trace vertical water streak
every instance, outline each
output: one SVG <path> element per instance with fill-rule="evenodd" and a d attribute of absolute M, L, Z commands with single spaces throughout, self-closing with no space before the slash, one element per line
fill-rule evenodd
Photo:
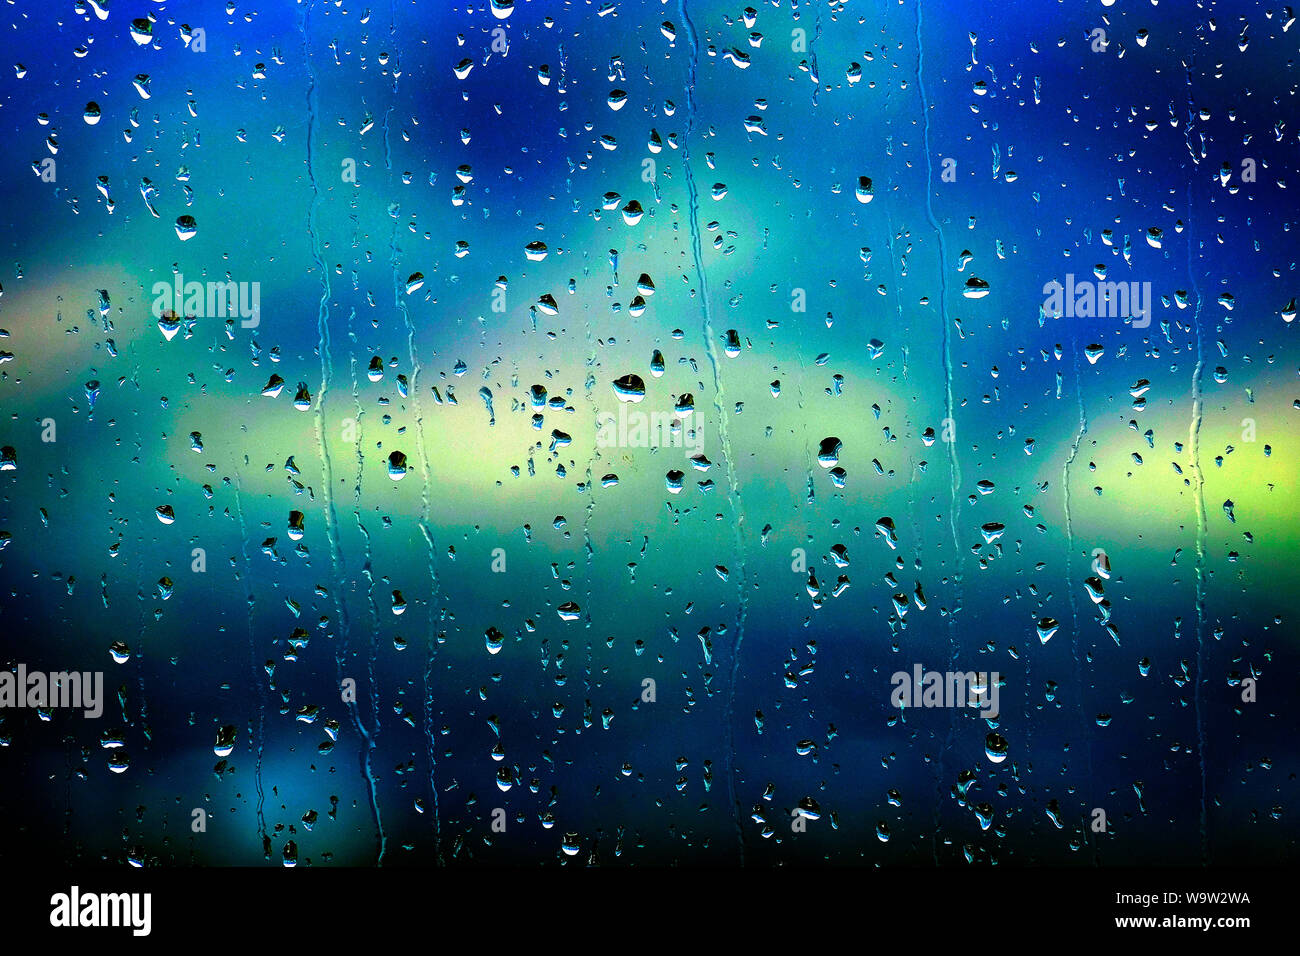
<path fill-rule="evenodd" d="M 1204 666 L 1205 552 L 1206 517 L 1204 495 L 1204 477 L 1201 466 L 1199 437 L 1203 415 L 1201 384 L 1204 365 L 1200 316 L 1203 301 L 1193 274 L 1191 281 L 1196 302 L 1193 319 L 1195 334 L 1197 359 L 1192 382 L 1192 417 L 1189 426 L 1189 436 L 1191 464 L 1195 482 L 1195 501 L 1197 522 L 1196 545 L 1196 628 L 1197 653 L 1196 678 L 1194 692 L 1194 708 L 1197 727 L 1201 785 L 1200 814 L 1200 831 L 1202 847 L 1202 863 L 1208 863 L 1206 748 L 1206 737 L 1201 705 Z M 1188 265 L 1191 275 L 1191 218 L 1189 214 Z"/>
<path fill-rule="evenodd" d="M 702 306 L 705 339 L 713 376 L 714 406 L 718 416 L 719 436 L 728 477 L 728 500 L 734 519 L 732 526 L 739 560 L 737 628 L 732 650 L 732 663 L 726 717 L 727 739 L 727 771 L 729 796 L 733 806 L 741 864 L 744 864 L 745 842 L 741 810 L 735 788 L 734 702 L 747 614 L 747 573 L 743 526 L 744 518 L 723 402 L 724 389 L 711 313 L 699 231 L 698 191 L 692 170 L 690 145 L 698 110 L 695 93 L 698 65 L 698 37 L 686 7 L 686 0 L 680 0 L 679 8 L 688 51 L 686 95 L 687 119 L 683 142 L 683 165 L 689 197 L 688 213 L 693 261 L 697 276 Z"/>
<path fill-rule="evenodd" d="M 257 688 L 258 704 L 258 717 L 255 741 L 256 757 L 254 780 L 257 795 L 256 814 L 259 832 L 264 848 L 270 844 L 264 817 L 264 793 L 262 769 L 265 746 L 264 732 L 266 709 L 266 688 L 260 676 L 256 650 L 254 616 L 255 597 L 252 590 L 251 562 L 247 548 L 247 531 L 242 504 L 242 485 L 238 468 L 234 474 L 234 491 L 237 519 L 239 527 L 241 555 L 243 559 L 249 654 L 250 678 Z"/>
<path fill-rule="evenodd" d="M 437 568 L 435 543 L 430 524 L 432 479 L 424 427 L 424 419 L 419 390 L 419 383 L 422 372 L 415 341 L 415 328 L 403 296 L 404 288 L 398 261 L 400 251 L 396 243 L 397 222 L 395 217 L 390 250 L 390 260 L 396 309 L 402 314 L 407 334 L 408 354 L 411 367 L 410 394 L 415 420 L 415 428 L 421 475 L 421 512 L 419 526 L 427 551 L 427 570 L 431 584 L 427 638 L 428 656 L 426 664 L 425 711 L 424 729 L 429 763 L 429 786 L 432 797 L 431 807 L 438 864 L 442 863 L 435 749 L 432 722 L 433 697 L 428 682 L 431 677 L 437 642 L 435 619 L 440 592 L 440 583 Z"/>
<path fill-rule="evenodd" d="M 955 421 L 953 415 L 952 363 L 950 325 L 947 302 L 946 272 L 948 260 L 944 235 L 933 210 L 934 183 L 931 140 L 930 107 L 923 76 L 924 54 L 922 31 L 922 4 L 918 0 L 916 14 L 917 63 L 916 76 L 923 116 L 923 139 L 926 161 L 926 217 L 938 239 L 940 290 L 939 301 L 942 330 L 943 363 L 945 376 L 945 414 L 944 429 L 952 428 L 952 440 L 943 440 L 947 447 L 951 475 L 949 524 L 953 547 L 953 608 L 949 611 L 948 624 L 950 651 L 949 669 L 955 671 L 958 653 L 955 616 L 961 605 L 961 582 L 962 552 L 957 535 L 958 498 L 961 475 L 956 453 Z M 945 753 L 950 749 L 955 732 L 957 712 L 953 710 L 948 736 L 937 760 L 937 796 L 935 816 L 934 853 L 938 863 L 938 829 L 943 797 L 943 766 Z"/>
<path fill-rule="evenodd" d="M 1084 683 L 1080 647 L 1080 626 L 1073 570 L 1075 546 L 1071 491 L 1071 475 L 1080 445 L 1089 428 L 1082 393 L 1082 375 L 1077 344 L 1071 327 L 1070 342 L 1076 391 L 1078 418 L 1077 428 L 1069 453 L 1063 467 L 1062 483 L 1067 541 L 1066 564 L 1066 586 L 1072 618 L 1071 643 L 1076 690 L 1076 709 L 1080 727 L 1080 746 L 1086 746 L 1086 779 L 1093 780 L 1092 743 L 1084 707 Z M 1084 839 L 1091 841 L 1091 829 L 1084 827 Z"/>
<path fill-rule="evenodd" d="M 1199 438 L 1203 415 L 1202 382 L 1204 363 L 1201 317 L 1203 303 L 1193 262 L 1194 228 L 1192 187 L 1194 178 L 1189 174 L 1186 190 L 1187 212 L 1187 267 L 1190 285 L 1195 301 L 1192 321 L 1196 347 L 1196 362 L 1191 380 L 1192 407 L 1189 428 L 1189 448 L 1197 519 L 1195 576 L 1196 580 L 1196 665 L 1193 701 L 1197 733 L 1200 777 L 1200 800 L 1199 821 L 1202 865 L 1208 865 L 1208 860 L 1206 736 L 1202 708 L 1202 686 L 1204 681 L 1205 555 L 1206 520 L 1204 493 L 1204 475 L 1201 467 Z M 1190 62 L 1187 66 L 1188 106 L 1187 138 L 1193 171 L 1200 162 L 1190 144 L 1192 126 L 1196 115 L 1191 102 L 1192 72 Z"/>
<path fill-rule="evenodd" d="M 147 729 L 147 718 L 143 661 L 147 620 L 144 591 L 140 584 L 143 580 L 143 556 L 146 551 L 143 528 L 137 525 L 136 571 L 138 610 L 137 647 L 135 657 L 137 681 L 141 709 L 140 722 Z M 142 435 L 139 429 L 139 410 L 133 412 L 135 423 L 135 441 L 136 455 L 132 463 L 140 464 L 143 447 Z M 136 364 L 133 373 L 133 382 L 138 386 L 138 364 Z M 133 343 L 131 350 L 133 363 L 138 363 Z"/>
<path fill-rule="evenodd" d="M 364 415 L 356 373 L 357 361 L 355 355 L 348 357 L 356 426 L 356 444 L 355 449 L 356 471 L 354 490 L 354 520 L 362 541 L 362 573 L 367 583 L 367 600 L 371 622 L 367 637 L 367 650 L 366 671 L 372 722 L 365 740 L 366 744 L 363 754 L 363 764 L 366 779 L 374 781 L 373 758 L 381 726 L 379 700 L 375 669 L 377 654 L 377 637 L 381 626 L 379 609 L 375 596 L 375 583 L 373 565 L 373 550 L 371 536 L 361 516 L 362 490 L 365 463 L 362 440 L 362 423 Z M 382 840 L 378 864 L 382 865 L 386 845 Z M 355 309 L 351 309 L 348 321 L 349 333 L 355 316 Z"/>
<path fill-rule="evenodd" d="M 810 75 L 813 82 L 812 103 L 815 108 L 818 104 L 818 97 L 820 90 L 820 77 L 815 49 L 816 42 L 822 35 L 821 6 L 818 2 L 814 6 L 815 18 L 815 26 L 814 37 L 808 47 Z"/>
<path fill-rule="evenodd" d="M 432 679 L 437 643 L 437 630 L 435 622 L 441 589 L 437 568 L 435 541 L 430 524 L 431 508 L 431 475 L 419 386 L 422 371 L 415 340 L 415 328 L 406 305 L 399 261 L 400 251 L 396 241 L 398 228 L 397 209 L 394 209 L 392 234 L 390 240 L 390 264 L 392 273 L 395 306 L 402 316 L 407 334 L 408 356 L 412 368 L 409 390 L 414 420 L 421 475 L 421 512 L 418 526 L 425 543 L 427 555 L 427 569 L 431 588 L 428 613 L 427 652 L 424 678 L 423 725 L 429 769 L 428 776 L 435 845 L 435 858 L 438 865 L 443 863 L 438 792 L 436 780 L 437 763 L 434 744 Z M 389 118 L 393 108 L 391 104 L 385 113 L 384 130 L 385 170 L 391 174 L 392 170 Z M 396 62 L 400 68 L 400 48 L 396 27 L 396 2 L 390 2 L 390 35 Z M 392 90 L 396 94 L 400 69 L 394 68 Z"/>
<path fill-rule="evenodd" d="M 584 330 L 588 352 L 586 360 L 587 371 L 584 377 L 584 390 L 592 412 L 595 429 L 591 456 L 588 460 L 584 486 L 587 499 L 584 509 L 582 525 L 585 557 L 586 597 L 584 616 L 584 627 L 591 628 L 591 604 L 593 591 L 592 584 L 594 552 L 590 527 L 594 512 L 595 498 L 592 484 L 594 463 L 599 456 L 600 419 L 594 389 L 596 382 L 593 369 L 597 364 L 596 346 L 589 308 L 584 307 Z M 619 283 L 616 267 L 612 279 L 614 288 Z"/>
<path fill-rule="evenodd" d="M 322 491 L 325 503 L 327 537 L 333 573 L 331 592 L 343 643 L 335 648 L 336 673 L 340 684 L 342 680 L 342 655 L 350 630 L 346 605 L 339 593 L 338 582 L 342 580 L 343 561 L 339 540 L 337 508 L 334 500 L 332 464 L 324 429 L 325 406 L 332 377 L 329 326 L 329 303 L 331 288 L 328 269 L 324 262 L 317 224 L 317 209 L 320 199 L 320 189 L 314 173 L 313 148 L 317 128 L 316 85 L 308 42 L 311 6 L 305 2 L 299 20 L 304 64 L 308 79 L 307 100 L 306 170 L 312 193 L 307 219 L 313 260 L 322 277 L 322 293 L 318 309 L 318 350 L 321 360 L 321 381 L 314 414 L 315 429 L 322 466 Z M 377 800 L 375 781 L 368 765 L 369 735 L 358 714 L 354 700 L 347 707 L 354 727 L 362 741 L 360 768 L 366 785 L 375 826 L 378 851 L 381 860 L 386 843 Z"/>

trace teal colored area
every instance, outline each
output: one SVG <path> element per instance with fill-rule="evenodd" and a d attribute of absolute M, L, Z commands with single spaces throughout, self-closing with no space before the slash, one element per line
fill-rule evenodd
<path fill-rule="evenodd" d="M 104 672 L 108 701 L 98 721 L 66 708 L 0 710 L 8 859 L 146 865 L 986 865 L 1294 862 L 1297 454 L 1294 23 L 1267 4 L 1226 5 L 714 2 L 243 4 L 224 6 L 11 4 L 0 16 L 0 243 L 0 448 L 0 668 Z M 894 705 L 895 674 L 998 674 L 980 699 Z"/>

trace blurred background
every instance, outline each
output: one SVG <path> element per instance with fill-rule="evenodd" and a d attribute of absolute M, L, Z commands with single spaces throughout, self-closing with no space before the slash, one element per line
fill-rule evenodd
<path fill-rule="evenodd" d="M 12 2 L 1 15 L 0 447 L 0 665 L 105 673 L 105 714 L 9 708 L 0 715 L 0 855 L 14 861 L 117 865 L 1221 864 L 1296 860 L 1297 455 L 1295 22 L 1270 4 L 799 2 L 230 3 L 118 5 Z M 995 670 L 1001 710 L 893 707 L 891 674 Z M 1149 282 L 1151 322 L 1045 311 L 1045 284 Z M 258 314 L 214 310 L 210 285 L 233 282 Z M 156 284 L 199 283 L 199 297 L 161 305 Z"/>

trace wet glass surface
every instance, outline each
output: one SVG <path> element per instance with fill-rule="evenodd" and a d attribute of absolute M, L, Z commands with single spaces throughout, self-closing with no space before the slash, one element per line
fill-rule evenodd
<path fill-rule="evenodd" d="M 0 15 L 0 164 L 0 664 L 0 800 L 6 858 L 66 863 L 243 865 L 1237 863 L 1295 860 L 1297 516 L 1296 26 L 1289 8 L 1261 4 L 630 2 L 100 4 L 10 3 Z"/>

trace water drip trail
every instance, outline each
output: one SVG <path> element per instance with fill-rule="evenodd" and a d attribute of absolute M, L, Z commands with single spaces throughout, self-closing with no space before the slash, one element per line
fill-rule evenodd
<path fill-rule="evenodd" d="M 815 49 L 816 41 L 820 39 L 822 34 L 821 11 L 821 4 L 816 2 L 814 6 L 815 18 L 815 25 L 814 38 L 809 44 L 808 50 L 809 56 L 809 66 L 813 83 L 812 102 L 814 107 L 818 105 L 818 96 L 821 88 L 820 77 Z"/>
<path fill-rule="evenodd" d="M 680 0 L 679 8 L 688 51 L 686 96 L 687 120 L 683 143 L 683 165 L 689 197 L 689 222 L 692 252 L 702 304 L 704 331 L 714 383 L 714 405 L 718 418 L 719 435 L 728 476 L 728 500 L 734 519 L 732 525 L 739 562 L 737 586 L 739 600 L 726 714 L 728 791 L 735 815 L 734 820 L 741 865 L 745 855 L 745 837 L 742 822 L 743 818 L 735 787 L 735 729 L 734 708 L 741 650 L 748 611 L 746 552 L 744 541 L 744 515 L 735 473 L 735 461 L 729 439 L 727 420 L 723 405 L 724 388 L 710 306 L 706 275 L 703 263 L 699 222 L 698 188 L 692 170 L 690 145 L 698 111 L 695 89 L 698 73 L 699 39 L 688 12 L 686 0 Z"/>
<path fill-rule="evenodd" d="M 421 478 L 421 507 L 419 527 L 427 551 L 427 571 L 431 585 L 428 614 L 427 651 L 424 679 L 424 711 L 422 728 L 426 743 L 426 756 L 429 764 L 428 779 L 434 835 L 436 864 L 443 865 L 438 787 L 436 780 L 437 765 L 433 724 L 434 699 L 432 685 L 437 643 L 436 617 L 442 590 L 437 568 L 435 541 L 430 523 L 432 480 L 420 393 L 420 380 L 423 370 L 418 357 L 415 328 L 403 294 L 404 289 L 399 262 L 401 251 L 397 243 L 399 207 L 392 206 L 393 229 L 390 239 L 390 258 L 395 306 L 402 316 L 407 334 L 408 356 L 411 367 L 409 392 L 415 419 L 415 428 Z M 392 159 L 389 119 L 393 109 L 392 105 L 385 111 L 383 136 L 385 169 L 390 175 L 391 185 Z M 390 3 L 390 36 L 397 61 L 400 65 L 400 47 L 396 25 L 396 0 Z M 393 69 L 392 93 L 397 92 L 399 70 Z"/>
<path fill-rule="evenodd" d="M 923 137 L 926 159 L 926 213 L 928 222 L 936 234 L 939 246 L 940 310 L 942 329 L 943 364 L 945 376 L 945 414 L 943 439 L 947 449 L 951 475 L 949 524 L 953 548 L 954 605 L 948 616 L 950 655 L 949 669 L 955 672 L 958 653 L 955 616 L 961 606 L 961 588 L 963 557 L 957 534 L 957 519 L 961 473 L 956 454 L 956 435 L 955 431 L 950 321 L 948 310 L 946 272 L 948 260 L 944 235 L 933 210 L 934 183 L 931 139 L 930 106 L 924 81 L 924 51 L 922 33 L 922 4 L 918 0 L 916 14 L 917 63 L 916 76 L 923 114 Z M 956 710 L 951 717 L 948 735 L 937 761 L 935 832 L 933 836 L 935 861 L 938 862 L 938 834 L 943 795 L 944 756 L 951 747 L 956 731 Z"/>
<path fill-rule="evenodd" d="M 584 380 L 584 388 L 591 410 L 595 429 L 591 456 L 588 460 L 585 478 L 585 492 L 587 500 L 584 509 L 582 526 L 585 558 L 586 598 L 584 617 L 584 628 L 591 628 L 591 604 L 593 595 L 594 549 L 591 531 L 591 523 L 594 516 L 595 497 L 593 486 L 594 463 L 599 458 L 600 418 L 594 390 L 596 379 L 592 370 L 597 364 L 596 348 L 589 310 L 584 310 L 584 327 L 588 350 L 586 362 L 587 370 Z"/>
<path fill-rule="evenodd" d="M 138 608 L 137 643 L 135 658 L 137 674 L 137 683 L 141 707 L 140 722 L 146 730 L 146 741 L 148 737 L 147 703 L 143 665 L 147 619 L 144 590 L 139 587 L 137 597 Z M 142 527 L 137 527 L 136 564 L 136 582 L 143 582 L 143 556 L 146 550 L 144 534 Z M 135 411 L 132 416 L 135 420 L 134 441 L 136 453 L 132 463 L 140 464 L 143 442 L 139 426 L 139 412 Z M 132 380 L 138 384 L 138 365 L 135 365 Z M 138 362 L 133 343 L 131 350 L 133 362 Z"/>
<path fill-rule="evenodd" d="M 331 295 L 329 271 L 324 262 L 317 221 L 320 192 L 313 165 L 313 153 L 318 126 L 315 77 L 308 42 L 311 4 L 303 4 L 299 22 L 305 67 L 308 79 L 307 104 L 306 169 L 312 193 L 307 219 L 313 259 L 322 279 L 322 293 L 318 309 L 318 349 L 321 360 L 321 381 L 314 416 L 318 450 L 322 465 L 322 493 L 325 501 L 326 527 L 334 585 L 331 590 L 342 641 L 335 649 L 336 674 L 341 686 L 343 677 L 343 655 L 350 632 L 350 623 L 345 601 L 341 598 L 337 582 L 342 581 L 343 559 L 339 539 L 337 507 L 334 499 L 332 462 L 325 434 L 325 408 L 332 377 L 329 325 L 329 302 Z M 381 862 L 387 845 L 377 799 L 376 784 L 369 762 L 372 746 L 369 733 L 361 722 L 356 704 L 354 700 L 346 703 L 354 727 L 362 741 L 359 765 L 366 787 L 375 828 L 378 857 Z"/>
<path fill-rule="evenodd" d="M 1192 185 L 1194 172 L 1200 161 L 1190 144 L 1192 126 L 1196 113 L 1191 102 L 1192 70 L 1190 62 L 1187 67 L 1188 109 L 1187 138 L 1193 164 L 1186 189 L 1187 213 L 1187 269 L 1195 304 L 1192 320 L 1196 346 L 1196 360 L 1191 383 L 1192 407 L 1189 428 L 1189 449 L 1193 476 L 1197 524 L 1196 539 L 1196 668 L 1194 688 L 1194 712 L 1197 732 L 1200 779 L 1200 797 L 1199 822 L 1202 865 L 1209 864 L 1206 737 L 1202 706 L 1202 692 L 1205 656 L 1204 637 L 1205 615 L 1205 554 L 1206 520 L 1204 493 L 1204 476 L 1200 459 L 1200 433 L 1203 417 L 1202 383 L 1204 367 L 1201 317 L 1203 302 L 1193 262 L 1194 228 Z"/>
<path fill-rule="evenodd" d="M 242 504 L 242 482 L 237 468 L 234 475 L 234 485 L 236 512 L 240 532 L 241 554 L 243 559 L 249 654 L 250 678 L 257 687 L 258 703 L 258 719 L 255 739 L 256 753 L 255 773 L 254 777 L 257 796 L 256 813 L 259 833 L 264 847 L 269 845 L 264 813 L 263 761 L 265 746 L 264 732 L 266 712 L 266 687 L 259 673 L 258 656 L 256 652 L 254 614 L 255 599 L 252 589 L 251 562 L 247 548 L 247 531 Z"/>
<path fill-rule="evenodd" d="M 1084 708 L 1084 682 L 1080 648 L 1079 618 L 1073 568 L 1075 556 L 1075 543 L 1071 488 L 1072 469 L 1080 446 L 1089 428 L 1082 392 L 1082 375 L 1077 344 L 1071 328 L 1070 340 L 1077 400 L 1078 426 L 1063 468 L 1062 478 L 1065 522 L 1067 537 L 1066 570 L 1066 585 L 1072 617 L 1071 643 L 1076 690 L 1076 708 L 1080 729 L 1080 744 L 1086 743 L 1086 776 L 1089 781 L 1093 780 L 1092 745 Z M 1084 827 L 1085 839 L 1091 841 L 1091 829 Z M 1094 854 L 1099 849 L 1094 845 Z"/>
<path fill-rule="evenodd" d="M 381 726 L 379 717 L 380 709 L 376 675 L 377 637 L 381 627 L 379 606 L 376 602 L 372 538 L 362 518 L 363 479 L 365 462 L 362 441 L 362 425 L 365 417 L 356 372 L 357 361 L 355 356 L 349 356 L 349 365 L 356 424 L 354 504 L 353 513 L 356 526 L 362 540 L 362 573 L 367 583 L 367 600 L 370 616 L 370 626 L 367 637 L 368 654 L 366 662 L 371 720 L 364 758 L 367 779 L 373 779 L 373 756 Z M 355 314 L 355 309 L 350 311 L 348 323 L 350 333 Z M 382 849 L 379 864 L 383 862 Z"/>
<path fill-rule="evenodd" d="M 402 316 L 407 333 L 408 355 L 412 370 L 409 392 L 415 417 L 415 428 L 421 478 L 421 509 L 419 527 L 427 551 L 427 570 L 431 584 L 427 637 L 428 645 L 425 697 L 425 731 L 427 756 L 429 763 L 429 786 L 432 797 L 431 807 L 438 864 L 442 863 L 438 793 L 436 782 L 436 762 L 432 723 L 433 697 L 427 681 L 431 678 L 436 649 L 436 627 L 435 620 L 441 589 L 437 566 L 435 542 L 430 522 L 432 480 L 420 393 L 420 380 L 423 370 L 418 357 L 415 328 L 403 294 L 404 287 L 399 265 L 400 249 L 397 244 L 397 219 L 395 214 L 390 250 L 395 306 Z"/>

